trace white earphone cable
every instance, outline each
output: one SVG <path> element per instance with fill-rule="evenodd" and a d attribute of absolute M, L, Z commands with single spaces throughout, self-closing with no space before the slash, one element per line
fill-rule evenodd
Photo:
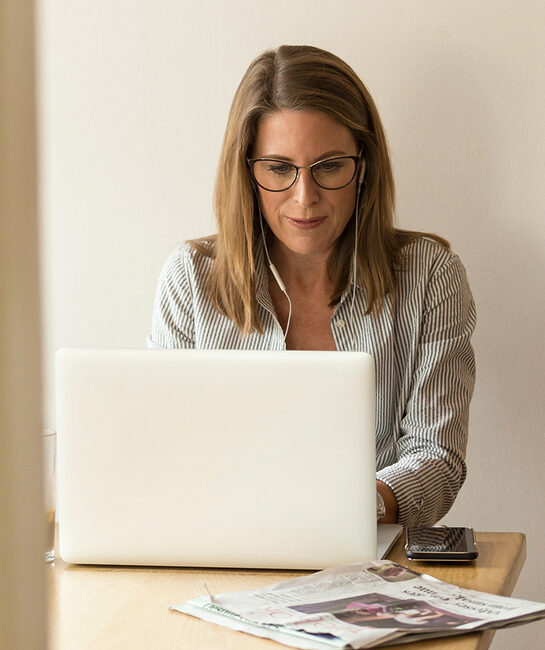
<path fill-rule="evenodd" d="M 284 341 L 285 341 L 288 333 L 291 320 L 292 310 L 292 304 L 284 284 L 275 266 L 272 262 L 269 254 L 264 231 L 262 214 L 259 200 L 258 199 L 259 218 L 262 237 L 265 252 L 269 265 L 269 267 L 280 289 L 286 297 L 288 302 L 289 308 L 287 323 L 284 333 Z"/>
<path fill-rule="evenodd" d="M 363 182 L 365 170 L 365 161 L 362 159 L 362 168 L 358 180 L 357 192 L 355 210 L 354 250 L 353 255 L 352 282 L 352 294 L 350 314 L 350 328 L 352 333 L 352 337 L 350 349 L 354 351 L 355 345 L 355 332 L 354 315 L 357 275 L 357 260 L 358 238 L 359 214 L 359 206 L 361 189 Z M 359 155 L 361 157 L 361 149 Z"/>

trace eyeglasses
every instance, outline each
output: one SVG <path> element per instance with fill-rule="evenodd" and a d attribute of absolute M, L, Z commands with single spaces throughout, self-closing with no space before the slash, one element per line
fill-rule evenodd
<path fill-rule="evenodd" d="M 255 181 L 262 189 L 272 192 L 280 192 L 288 189 L 296 182 L 300 169 L 308 169 L 314 182 L 320 187 L 327 190 L 335 190 L 340 189 L 350 184 L 356 174 L 359 156 L 339 156 L 318 161 L 308 166 L 298 166 L 285 161 L 267 158 L 248 159 L 247 162 L 252 176 Z"/>

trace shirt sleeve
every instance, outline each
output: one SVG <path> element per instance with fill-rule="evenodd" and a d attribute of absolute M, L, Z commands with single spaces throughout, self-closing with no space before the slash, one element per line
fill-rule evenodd
<path fill-rule="evenodd" d="M 147 347 L 152 348 L 195 348 L 193 305 L 193 293 L 188 271 L 189 259 L 189 253 L 185 248 L 179 247 L 168 257 L 160 273 L 153 312 L 151 333 L 147 336 Z"/>
<path fill-rule="evenodd" d="M 474 353 L 469 340 L 475 326 L 475 307 L 464 268 L 457 256 L 453 255 L 431 276 L 426 292 L 418 347 L 416 353 L 412 384 L 397 440 L 397 462 L 379 471 L 376 477 L 391 487 L 398 501 L 398 522 L 405 526 L 432 525 L 448 512 L 466 477 L 465 453 L 468 433 L 469 407 L 474 387 L 475 373 Z"/>

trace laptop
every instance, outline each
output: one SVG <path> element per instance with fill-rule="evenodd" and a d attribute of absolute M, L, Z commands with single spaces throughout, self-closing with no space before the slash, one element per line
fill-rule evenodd
<path fill-rule="evenodd" d="M 365 353 L 286 351 L 115 350 L 61 349 L 56 356 L 58 510 L 61 558 L 69 563 L 285 569 L 314 569 L 381 557 L 400 531 L 399 525 L 382 528 L 380 552 L 377 547 L 375 464 L 375 399 L 373 359 Z"/>

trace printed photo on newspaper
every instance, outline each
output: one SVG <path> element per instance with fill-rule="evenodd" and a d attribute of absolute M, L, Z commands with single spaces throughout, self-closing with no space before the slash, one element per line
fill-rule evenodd
<path fill-rule="evenodd" d="M 390 561 L 384 560 L 340 566 L 254 590 L 216 595 L 208 594 L 170 608 L 230 628 L 271 639 L 293 647 L 319 650 L 335 648 L 367 648 L 521 624 L 545 617 L 545 604 L 500 596 L 462 588 L 416 572 Z"/>

